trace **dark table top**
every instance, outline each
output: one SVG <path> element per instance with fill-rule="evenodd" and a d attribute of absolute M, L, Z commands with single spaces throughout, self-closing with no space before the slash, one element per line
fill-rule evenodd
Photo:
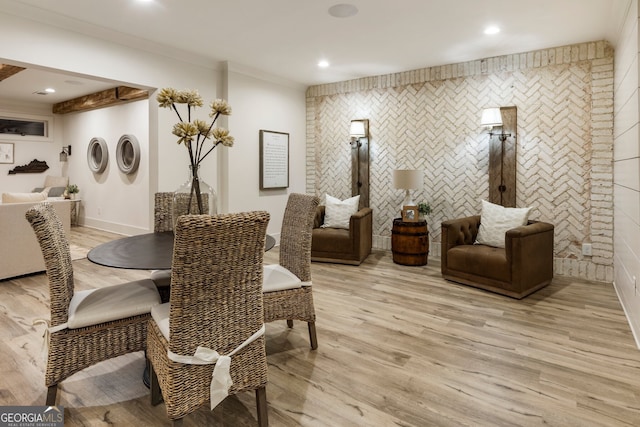
<path fill-rule="evenodd" d="M 89 251 L 87 258 L 94 263 L 110 267 L 130 269 L 155 270 L 171 269 L 174 239 L 173 231 L 158 233 L 151 233 L 122 238 L 99 245 Z M 270 250 L 275 244 L 275 238 L 267 234 L 265 246 L 265 251 Z"/>

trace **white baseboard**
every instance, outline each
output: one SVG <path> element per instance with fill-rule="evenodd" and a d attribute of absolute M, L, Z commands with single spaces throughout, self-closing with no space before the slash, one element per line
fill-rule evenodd
<path fill-rule="evenodd" d="M 94 228 L 119 234 L 127 236 L 138 235 L 148 233 L 153 231 L 145 228 L 135 227 L 128 225 L 104 221 L 99 220 L 90 218 L 85 218 L 81 225 L 88 227 Z"/>

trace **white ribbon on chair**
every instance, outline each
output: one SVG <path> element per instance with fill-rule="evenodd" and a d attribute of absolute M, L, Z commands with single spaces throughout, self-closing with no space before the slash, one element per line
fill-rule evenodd
<path fill-rule="evenodd" d="M 221 355 L 215 350 L 199 346 L 196 350 L 193 356 L 178 355 L 168 350 L 168 358 L 173 361 L 178 363 L 202 365 L 207 364 L 215 364 L 210 385 L 210 403 L 212 411 L 222 400 L 228 396 L 229 389 L 233 384 L 230 374 L 230 369 L 231 357 L 248 345 L 264 334 L 265 330 L 264 323 L 261 328 L 241 344 L 235 349 L 226 355 Z"/>
<path fill-rule="evenodd" d="M 48 353 L 48 346 L 50 338 L 50 334 L 63 330 L 68 328 L 68 324 L 66 322 L 57 326 L 53 327 L 49 327 L 49 321 L 45 319 L 35 319 L 32 323 L 33 326 L 40 324 L 45 324 L 46 328 L 43 334 L 43 343 L 41 352 L 44 359 L 46 359 L 46 353 Z"/>

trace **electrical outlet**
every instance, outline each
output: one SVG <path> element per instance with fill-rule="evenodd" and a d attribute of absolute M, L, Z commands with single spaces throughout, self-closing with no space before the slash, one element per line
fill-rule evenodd
<path fill-rule="evenodd" d="M 99 207 L 98 206 L 97 211 L 98 216 L 101 216 L 101 208 Z"/>
<path fill-rule="evenodd" d="M 587 256 L 592 256 L 592 244 L 590 243 L 583 243 L 582 248 L 582 255 Z"/>
<path fill-rule="evenodd" d="M 637 283 L 636 276 L 634 276 L 632 277 L 634 288 L 634 295 L 637 295 Z"/>

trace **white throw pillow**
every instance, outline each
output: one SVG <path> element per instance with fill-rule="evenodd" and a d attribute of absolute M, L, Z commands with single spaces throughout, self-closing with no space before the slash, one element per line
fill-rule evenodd
<path fill-rule="evenodd" d="M 505 248 L 505 235 L 508 230 L 527 224 L 529 213 L 532 208 L 507 208 L 482 200 L 482 205 L 481 222 L 476 241 L 475 243 L 496 247 Z"/>
<path fill-rule="evenodd" d="M 33 202 L 37 202 L 46 200 L 47 195 L 43 193 L 2 193 L 2 203 L 14 203 Z"/>
<path fill-rule="evenodd" d="M 349 229 L 350 217 L 358 211 L 359 200 L 360 196 L 358 195 L 342 201 L 336 198 L 326 194 L 325 201 L 325 213 L 324 222 L 321 227 L 325 228 L 327 227 Z"/>

